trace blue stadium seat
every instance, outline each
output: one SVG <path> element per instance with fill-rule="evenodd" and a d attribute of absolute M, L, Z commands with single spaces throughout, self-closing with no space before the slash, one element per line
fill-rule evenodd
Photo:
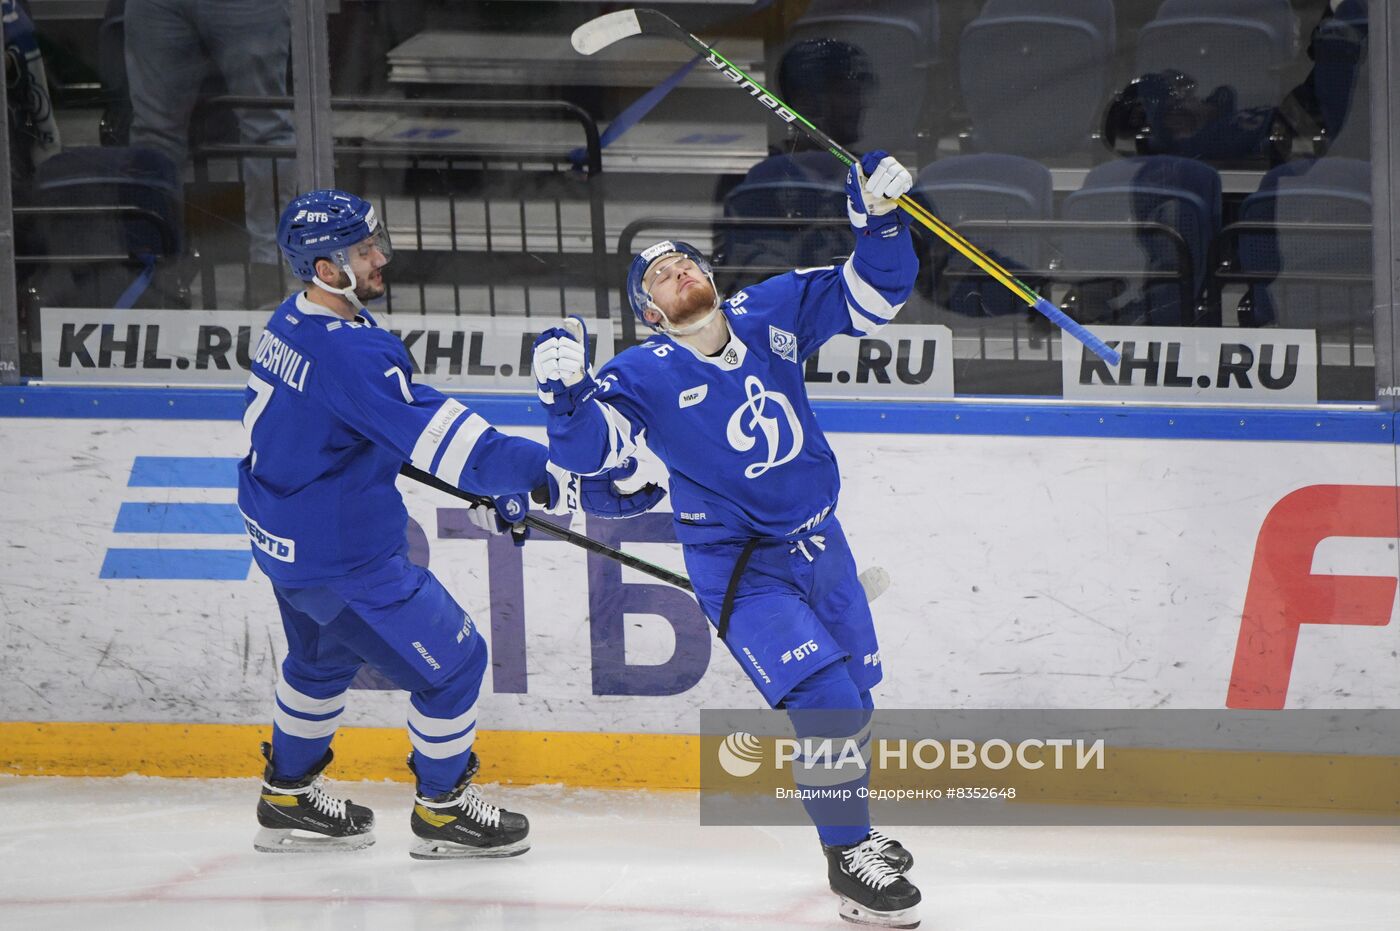
<path fill-rule="evenodd" d="M 1369 15 L 1367 0 L 1343 0 L 1330 17 L 1321 22 L 1313 40 L 1315 65 L 1314 84 L 1328 142 L 1327 154 L 1370 158 L 1370 88 L 1367 50 Z"/>
<path fill-rule="evenodd" d="M 1282 96 L 1281 69 L 1292 62 L 1298 49 L 1298 25 L 1288 0 L 1165 0 L 1154 19 L 1140 30 L 1135 68 L 1139 75 L 1167 71 L 1185 72 L 1196 82 L 1201 99 L 1207 98 L 1219 87 L 1232 91 L 1236 110 L 1277 106 Z"/>
<path fill-rule="evenodd" d="M 912 194 L 944 222 L 956 228 L 969 221 L 996 220 L 1049 220 L 1052 212 L 1052 180 L 1050 170 L 1039 163 L 1015 155 L 987 154 L 950 157 L 928 165 L 919 173 Z M 956 313 L 972 316 L 1001 315 L 1025 310 L 1025 304 L 1001 285 L 985 277 L 962 278 L 947 277 L 947 306 Z M 987 230 L 964 231 L 966 237 L 1009 270 L 1042 268 L 1046 260 L 1042 245 L 1044 237 L 1035 233 Z M 936 243 L 937 250 L 950 252 L 944 274 L 975 271 L 972 262 Z M 1039 282 L 1026 279 L 1034 289 Z"/>
<path fill-rule="evenodd" d="M 1218 171 L 1205 163 L 1173 156 L 1148 156 L 1113 161 L 1091 169 L 1081 189 L 1066 197 L 1061 218 L 1072 221 L 1108 221 L 1162 224 L 1178 234 L 1186 245 L 1186 262 L 1170 235 L 1142 227 L 1136 230 L 1083 228 L 1061 235 L 1065 270 L 1106 273 L 1098 281 L 1079 285 L 1081 321 L 1127 324 L 1178 325 L 1194 323 L 1196 306 L 1204 289 L 1208 251 L 1221 222 L 1221 180 Z M 1174 280 L 1146 280 L 1143 272 L 1172 272 Z"/>
<path fill-rule="evenodd" d="M 1116 47 L 1117 39 L 1114 0 L 988 0 L 980 13 L 979 18 L 1002 18 L 1019 15 L 1044 16 L 1088 21 L 1105 37 L 1110 48 Z"/>
<path fill-rule="evenodd" d="M 46 305 L 104 306 L 174 306 L 183 299 L 175 294 L 180 288 L 161 273 L 183 253 L 180 172 L 162 152 L 143 148 L 83 146 L 66 149 L 43 162 L 35 172 L 35 215 L 25 224 L 41 237 L 50 259 L 57 259 L 35 277 Z M 91 255 L 131 256 L 131 262 L 94 262 L 81 259 Z M 74 207 L 88 212 L 72 215 L 61 212 Z"/>
<path fill-rule="evenodd" d="M 776 270 L 825 265 L 849 254 L 853 246 L 849 227 L 844 224 L 818 226 L 805 224 L 799 221 L 823 218 L 847 219 L 844 166 L 825 151 L 773 156 L 752 167 L 745 179 L 724 198 L 724 217 L 736 219 L 782 219 L 798 221 L 788 225 L 723 227 L 715 264 L 736 274 L 740 283 L 761 279 L 774 272 L 750 274 L 743 269 L 758 266 Z"/>
<path fill-rule="evenodd" d="M 930 82 L 929 70 L 938 58 L 939 22 L 937 3 L 928 0 L 816 0 L 788 32 L 777 59 L 798 43 L 834 38 L 860 49 L 871 71 L 872 85 L 865 94 L 865 103 L 856 136 L 842 142 L 852 151 L 863 152 L 879 148 L 906 155 L 913 152 Z"/>
<path fill-rule="evenodd" d="M 1112 0 L 989 0 L 981 14 L 964 29 L 960 43 L 959 80 L 972 125 L 967 144 L 974 150 L 1014 153 L 1031 157 L 1055 156 L 1086 149 L 1097 124 L 1108 89 L 1109 67 L 1117 37 Z"/>
<path fill-rule="evenodd" d="M 1238 217 L 1242 221 L 1285 225 L 1274 232 L 1240 232 L 1238 243 L 1239 268 L 1248 273 L 1301 275 L 1305 278 L 1250 285 L 1250 294 L 1254 323 L 1284 327 L 1324 329 L 1349 325 L 1369 326 L 1372 314 L 1372 287 L 1370 282 L 1306 281 L 1307 274 L 1370 276 L 1372 272 L 1371 232 L 1333 231 L 1317 228 L 1317 224 L 1359 224 L 1369 227 L 1372 222 L 1371 163 L 1357 159 L 1330 157 L 1288 163 L 1267 173 L 1257 191 L 1245 198 Z M 1288 229 L 1292 224 L 1307 224 L 1307 229 Z"/>

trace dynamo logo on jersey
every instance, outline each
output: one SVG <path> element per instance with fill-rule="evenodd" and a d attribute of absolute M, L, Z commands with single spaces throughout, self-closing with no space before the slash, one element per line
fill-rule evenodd
<path fill-rule="evenodd" d="M 797 339 L 794 334 L 770 325 L 769 329 L 770 339 L 770 348 L 773 353 L 790 362 L 797 363 Z"/>
<path fill-rule="evenodd" d="M 757 447 L 760 436 L 764 440 L 763 459 L 748 465 L 743 472 L 747 479 L 756 479 L 770 470 L 793 460 L 803 447 L 804 436 L 800 421 L 790 401 L 782 392 L 769 391 L 756 376 L 748 375 L 744 384 L 746 399 L 732 414 L 727 423 L 726 438 L 732 448 L 739 452 L 747 452 Z M 769 414 L 770 408 L 781 416 L 788 426 L 785 432 L 778 417 Z M 782 448 L 784 431 L 791 442 L 785 452 Z"/>

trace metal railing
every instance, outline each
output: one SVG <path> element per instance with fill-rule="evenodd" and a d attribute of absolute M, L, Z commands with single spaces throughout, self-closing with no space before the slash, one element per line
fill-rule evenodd
<path fill-rule="evenodd" d="M 1054 284 L 1072 284 L 1105 279 L 1128 279 L 1133 281 L 1176 283 L 1185 324 L 1197 321 L 1198 302 L 1195 293 L 1195 267 L 1188 244 L 1176 229 L 1155 221 L 1021 220 L 988 220 L 959 222 L 955 228 L 976 243 L 978 233 L 995 232 L 1041 235 L 1051 232 L 1119 232 L 1159 236 L 1172 245 L 1177 265 L 1175 270 L 1107 268 L 1066 268 L 1060 265 L 1028 268 L 1018 264 L 1011 270 L 1019 276 Z M 845 228 L 850 224 L 846 218 L 745 218 L 643 217 L 627 225 L 619 237 L 615 274 L 621 306 L 626 306 L 626 296 L 621 286 L 639 234 L 646 231 L 671 233 L 690 230 L 715 235 L 724 230 L 738 229 Z M 716 274 L 762 277 L 791 271 L 791 266 L 745 265 L 716 266 Z M 940 270 L 940 277 L 953 280 L 987 278 L 986 274 L 974 268 L 945 270 Z M 922 248 L 921 261 L 932 264 L 940 244 L 933 240 Z M 845 255 L 829 257 L 839 262 Z M 624 332 L 631 322 L 624 321 Z"/>
<path fill-rule="evenodd" d="M 1277 238 L 1280 233 L 1307 237 L 1312 240 L 1333 240 L 1334 244 L 1350 243 L 1366 264 L 1370 265 L 1373 225 L 1360 223 L 1297 223 L 1270 221 L 1238 221 L 1224 227 L 1212 244 L 1210 286 L 1218 301 L 1226 285 L 1233 284 L 1250 286 L 1242 302 L 1241 323 L 1247 325 L 1266 325 L 1274 321 L 1260 319 L 1253 302 L 1253 287 L 1265 285 L 1331 287 L 1353 291 L 1349 307 L 1324 306 L 1319 293 L 1308 308 L 1317 319 L 1302 325 L 1317 332 L 1319 341 L 1346 347 L 1350 366 L 1362 365 L 1357 350 L 1368 351 L 1373 357 L 1376 347 L 1374 317 L 1374 275 L 1371 271 L 1339 272 L 1316 267 L 1290 267 L 1281 255 L 1275 255 L 1276 268 L 1249 271 L 1244 269 L 1240 254 L 1241 240 L 1244 236 L 1273 237 L 1264 247 L 1276 249 L 1297 249 L 1297 240 L 1283 244 Z M 1308 315 L 1294 313 L 1300 308 L 1284 308 L 1295 319 Z M 1290 295 L 1283 300 L 1299 299 L 1299 295 Z"/>
<path fill-rule="evenodd" d="M 607 280 L 608 259 L 601 177 L 602 161 L 597 124 L 586 111 L 567 101 L 332 98 L 332 114 L 340 118 L 358 113 L 393 115 L 539 121 L 550 118 L 578 125 L 582 158 L 575 163 L 577 147 L 530 144 L 508 139 L 445 141 L 441 138 L 389 140 L 344 137 L 333 145 L 339 184 L 376 201 L 381 215 L 395 234 L 395 273 L 389 285 L 388 308 L 393 311 L 395 289 L 419 287 L 419 306 L 426 308 L 428 289 L 436 285 L 452 287 L 452 313 L 462 313 L 461 287 L 482 285 L 488 293 L 486 313 L 501 312 L 496 289 L 507 284 L 538 287 L 542 280 L 558 286 L 562 304 L 566 287 L 592 290 L 596 314 L 608 317 Z M 197 184 L 210 185 L 213 164 L 227 160 L 237 164 L 237 180 L 243 181 L 242 161 L 253 158 L 292 159 L 295 147 L 205 141 L 192 149 Z M 517 195 L 520 249 L 501 249 L 502 236 L 492 220 L 498 212 L 489 195 L 503 189 Z M 587 244 L 581 252 L 567 248 L 563 204 L 576 199 L 587 203 Z M 203 102 L 203 113 L 238 108 L 288 109 L 293 99 L 222 96 Z M 200 293 L 206 306 L 215 306 L 215 251 L 202 248 Z M 538 249 L 526 245 L 536 237 L 539 206 L 553 204 L 552 249 Z M 466 203 L 479 208 L 480 229 L 463 230 L 457 216 Z M 426 228 L 425 213 L 445 213 L 447 221 L 442 231 Z M 278 212 L 290 193 L 279 190 L 273 171 L 273 209 Z M 551 183 L 519 184 L 523 176 L 552 176 Z M 409 217 L 388 202 L 411 199 Z M 387 181 L 395 175 L 404 183 L 396 190 Z M 529 194 L 546 195 L 530 201 Z"/>
<path fill-rule="evenodd" d="M 1183 325 L 1191 325 L 1199 321 L 1201 308 L 1195 290 L 1196 270 L 1189 246 L 1179 230 L 1157 221 L 1076 220 L 1046 220 L 969 220 L 956 224 L 955 228 L 974 242 L 978 241 L 977 233 L 990 232 L 1039 234 L 1050 233 L 1094 233 L 1116 232 L 1138 236 L 1160 237 L 1170 244 L 1175 256 L 1175 269 L 1129 268 L 1111 265 L 1097 268 L 1067 267 L 1061 263 L 1051 263 L 1034 268 L 1019 264 L 1008 266 L 1017 277 L 1037 279 L 1048 283 L 1072 285 L 1105 280 L 1173 283 L 1177 285 Z M 947 278 L 989 278 L 979 269 L 944 271 Z M 1052 251 L 1064 253 L 1060 241 L 1047 238 L 1046 245 Z M 1078 321 L 1087 324 L 1108 322 L 1087 317 Z"/>

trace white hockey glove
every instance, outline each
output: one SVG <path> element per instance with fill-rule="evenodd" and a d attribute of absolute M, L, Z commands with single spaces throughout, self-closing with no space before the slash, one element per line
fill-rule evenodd
<path fill-rule="evenodd" d="M 519 494 L 494 496 L 491 504 L 482 503 L 473 505 L 468 508 L 468 519 L 476 527 L 492 535 L 497 536 L 509 531 L 516 546 L 522 546 L 529 535 L 529 529 L 522 521 L 528 512 L 529 504 L 527 496 Z"/>
<path fill-rule="evenodd" d="M 570 414 L 581 398 L 597 386 L 587 365 L 587 334 L 582 318 L 570 315 L 561 325 L 542 332 L 535 341 L 532 366 L 540 399 L 548 408 L 551 414 Z"/>
<path fill-rule="evenodd" d="M 911 175 L 897 159 L 879 149 L 863 156 L 858 163 L 849 167 L 846 185 L 850 223 L 859 230 L 866 227 L 870 217 L 883 216 L 896 209 L 898 198 L 909 191 L 913 182 Z"/>

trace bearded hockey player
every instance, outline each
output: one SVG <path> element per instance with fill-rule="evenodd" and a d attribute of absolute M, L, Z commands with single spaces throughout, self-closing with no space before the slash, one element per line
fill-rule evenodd
<path fill-rule="evenodd" d="M 917 265 L 907 220 L 894 201 L 911 187 L 911 176 L 894 158 L 875 151 L 850 168 L 846 187 L 856 248 L 841 266 L 801 269 L 763 281 L 721 301 L 707 259 L 686 242 L 662 241 L 642 251 L 631 263 L 627 288 L 633 312 L 657 334 L 618 355 L 593 375 L 586 364 L 583 335 L 576 319 L 541 335 L 535 346 L 534 369 L 547 410 L 551 459 L 574 472 L 594 475 L 621 464 L 642 443 L 666 464 L 678 539 L 701 606 L 723 641 L 770 706 L 789 710 L 799 736 L 844 737 L 868 746 L 871 691 L 882 675 L 872 618 L 837 514 L 838 464 L 813 415 L 803 380 L 803 362 L 823 344 L 838 335 L 864 336 L 889 323 L 912 291 Z M 870 826 L 866 799 L 854 791 L 849 803 L 806 802 L 827 857 L 829 885 L 841 897 L 840 914 L 849 920 L 888 927 L 916 927 L 920 893 L 905 877 L 913 858 L 904 848 Z M 793 770 L 798 786 L 857 789 L 868 785 L 868 767 L 860 766 L 833 781 L 825 761 L 805 758 Z"/>

